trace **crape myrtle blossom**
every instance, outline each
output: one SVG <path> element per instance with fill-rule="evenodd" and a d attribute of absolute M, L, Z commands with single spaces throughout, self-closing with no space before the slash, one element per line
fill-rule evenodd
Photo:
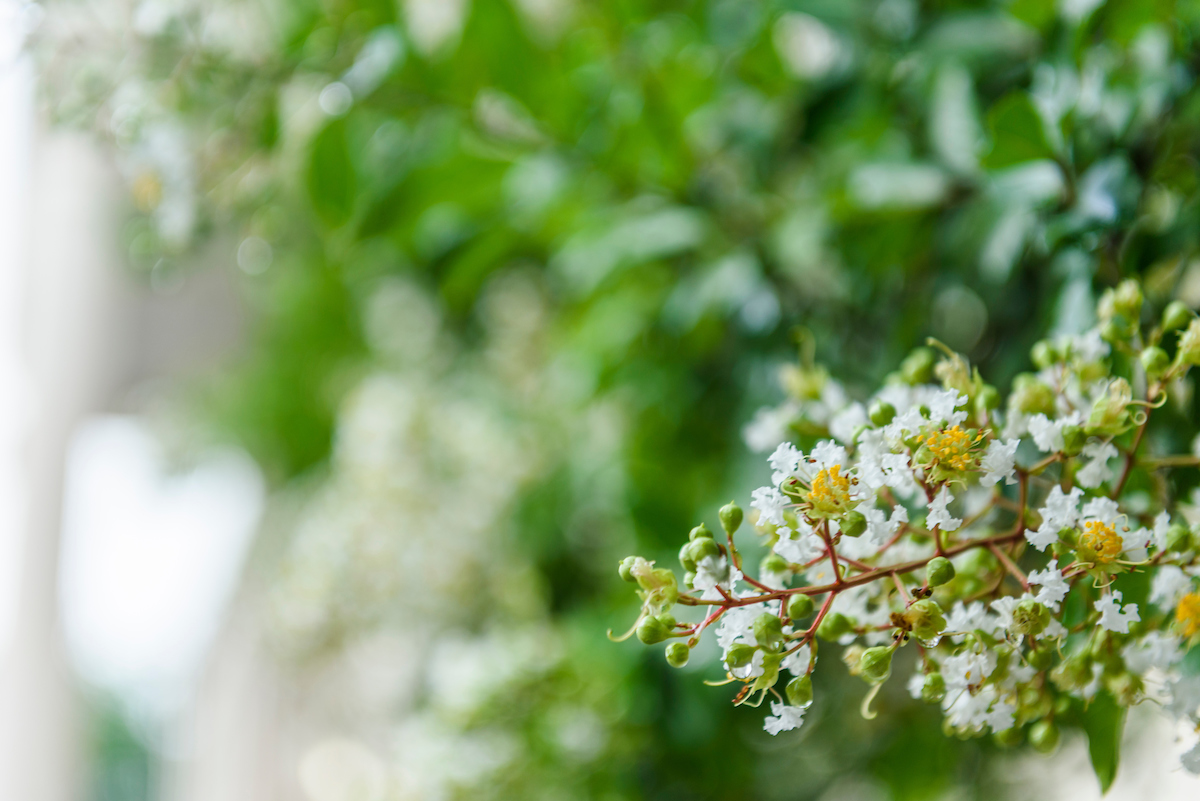
<path fill-rule="evenodd" d="M 683 577 L 633 556 L 621 562 L 620 575 L 637 584 L 644 606 L 629 634 L 648 644 L 667 643 L 667 662 L 681 667 L 710 628 L 722 651 L 710 678 L 736 686 L 733 703 L 769 707 L 763 728 L 771 735 L 801 727 L 810 702 L 819 646 L 838 648 L 852 673 L 874 688 L 890 679 L 894 652 L 918 642 L 917 672 L 905 680 L 911 696 L 940 706 L 947 728 L 962 737 L 994 733 L 1006 744 L 1025 741 L 1041 751 L 1053 750 L 1061 727 L 1089 727 L 1080 711 L 1100 699 L 1128 707 L 1146 698 L 1146 676 L 1155 677 L 1172 712 L 1200 725 L 1200 690 L 1181 678 L 1182 654 L 1200 642 L 1200 536 L 1183 521 L 1191 508 L 1171 497 L 1166 471 L 1200 465 L 1200 455 L 1166 453 L 1171 431 L 1146 436 L 1153 411 L 1200 357 L 1200 321 L 1173 305 L 1155 327 L 1139 330 L 1141 295 L 1136 285 L 1123 284 L 1100 301 L 1098 330 L 1037 344 L 1032 353 L 1039 372 L 1019 375 L 1006 402 L 958 353 L 917 350 L 873 397 L 852 402 L 841 389 L 788 401 L 790 430 L 808 432 L 798 441 L 775 442 L 767 459 L 771 484 L 752 491 L 748 516 L 733 502 L 719 509 L 717 529 L 696 525 L 678 554 Z M 756 572 L 742 560 L 745 519 L 767 553 Z M 788 386 L 811 387 L 830 381 L 818 367 L 819 376 L 793 379 Z M 1119 363 L 1137 375 L 1114 374 L 1115 350 L 1139 356 Z M 1138 588 L 1133 573 L 1149 573 L 1148 609 Z"/>

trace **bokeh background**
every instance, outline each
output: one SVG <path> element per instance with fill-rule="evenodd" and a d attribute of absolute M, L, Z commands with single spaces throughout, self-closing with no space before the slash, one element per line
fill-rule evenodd
<path fill-rule="evenodd" d="M 814 709 L 802 731 L 769 739 L 755 711 L 734 709 L 703 666 L 671 671 L 658 649 L 607 641 L 636 615 L 636 601 L 614 568 L 630 552 L 668 561 L 689 528 L 764 481 L 779 422 L 759 409 L 819 391 L 820 364 L 861 397 L 929 335 L 964 353 L 1003 388 L 1040 337 L 1086 330 L 1097 294 L 1124 276 L 1141 276 L 1152 301 L 1178 297 L 1199 309 L 1200 4 L 1163 0 L 609 0 L 5 0 L 0 6 L 0 516 L 0 797 L 55 801 L 391 801 L 395 799 L 1095 799 L 1082 742 L 1069 740 L 1053 758 L 942 736 L 938 716 L 890 686 L 869 723 L 857 713 L 865 688 L 837 666 L 821 674 Z M 1135 716 L 1113 797 L 1195 798 L 1200 786 L 1171 762 L 1172 736 L 1149 716 Z"/>

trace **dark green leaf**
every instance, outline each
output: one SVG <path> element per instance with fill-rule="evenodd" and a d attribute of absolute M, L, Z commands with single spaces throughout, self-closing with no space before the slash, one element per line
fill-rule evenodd
<path fill-rule="evenodd" d="M 1121 736 L 1124 728 L 1125 711 L 1107 691 L 1100 691 L 1082 714 L 1082 722 L 1088 737 L 1090 758 L 1103 793 L 1107 793 L 1113 782 L 1118 768 Z"/>
<path fill-rule="evenodd" d="M 1047 139 L 1043 121 L 1028 95 L 1023 92 L 1013 92 L 996 103 L 987 115 L 988 125 L 992 140 L 992 148 L 984 160 L 985 166 L 993 169 L 1006 167 L 1028 161 L 1053 157 L 1053 151 Z"/>
<path fill-rule="evenodd" d="M 339 227 L 348 221 L 352 213 L 356 191 L 356 181 L 348 150 L 345 124 L 341 119 L 331 122 L 314 138 L 309 165 L 307 187 L 312 204 L 319 217 L 330 227 Z"/>

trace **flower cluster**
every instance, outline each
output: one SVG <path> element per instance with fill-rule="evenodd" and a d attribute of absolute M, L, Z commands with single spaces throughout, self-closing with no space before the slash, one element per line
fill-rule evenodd
<path fill-rule="evenodd" d="M 741 686 L 734 703 L 770 706 L 764 727 L 771 735 L 800 727 L 813 697 L 812 675 L 821 649 L 837 644 L 850 671 L 872 686 L 864 711 L 907 645 L 914 653 L 907 688 L 913 697 L 941 707 L 947 732 L 966 737 L 992 732 L 1001 743 L 1028 742 L 1042 752 L 1055 749 L 1062 726 L 1079 726 L 1096 738 L 1094 707 L 1106 704 L 1117 710 L 1151 698 L 1193 724 L 1200 722 L 1200 678 L 1182 669 L 1183 656 L 1200 641 L 1200 536 L 1187 520 L 1192 507 L 1173 498 L 1169 471 L 1200 467 L 1200 456 L 1159 453 L 1170 437 L 1146 437 L 1152 413 L 1185 389 L 1188 369 L 1200 362 L 1200 320 L 1177 301 L 1149 325 L 1140 285 L 1130 280 L 1105 294 L 1099 305 L 1097 329 L 1035 345 L 1031 358 L 1039 370 L 1016 377 L 1006 403 L 959 354 L 922 347 L 867 403 L 854 402 L 820 370 L 782 409 L 761 413 L 747 439 L 771 448 L 770 430 L 794 432 L 806 448 L 784 440 L 768 456 L 773 484 L 753 491 L 749 520 L 767 552 L 756 578 L 748 575 L 735 536 L 745 516 L 734 502 L 719 510 L 723 538 L 699 524 L 678 555 L 685 577 L 638 556 L 620 563 L 621 578 L 637 584 L 644 603 L 631 635 L 648 644 L 667 642 L 667 662 L 681 667 L 709 630 L 720 647 L 724 682 Z M 1183 756 L 1185 767 L 1200 773 L 1200 745 Z M 673 617 L 679 608 L 704 612 L 689 623 Z"/>

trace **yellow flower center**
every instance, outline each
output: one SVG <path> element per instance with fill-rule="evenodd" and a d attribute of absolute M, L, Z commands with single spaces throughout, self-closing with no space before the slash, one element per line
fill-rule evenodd
<path fill-rule="evenodd" d="M 1176 610 L 1176 621 L 1182 627 L 1184 637 L 1190 637 L 1200 632 L 1200 592 L 1194 592 L 1186 595 L 1180 600 Z"/>
<path fill-rule="evenodd" d="M 973 439 L 959 424 L 943 431 L 935 431 L 925 436 L 922 441 L 940 465 L 958 471 L 968 470 L 975 466 L 975 459 L 970 451 L 971 447 L 982 439 L 983 433 L 977 434 Z"/>
<path fill-rule="evenodd" d="M 820 470 L 813 479 L 808 496 L 809 503 L 817 511 L 828 514 L 835 514 L 848 508 L 851 503 L 850 492 L 853 485 L 857 483 L 856 479 L 840 472 L 840 465 L 836 465 Z"/>
<path fill-rule="evenodd" d="M 1087 521 L 1084 526 L 1085 530 L 1081 542 L 1095 553 L 1097 562 L 1107 564 L 1117 560 L 1123 549 L 1123 543 L 1121 538 L 1116 532 L 1114 526 L 1098 521 Z"/>

